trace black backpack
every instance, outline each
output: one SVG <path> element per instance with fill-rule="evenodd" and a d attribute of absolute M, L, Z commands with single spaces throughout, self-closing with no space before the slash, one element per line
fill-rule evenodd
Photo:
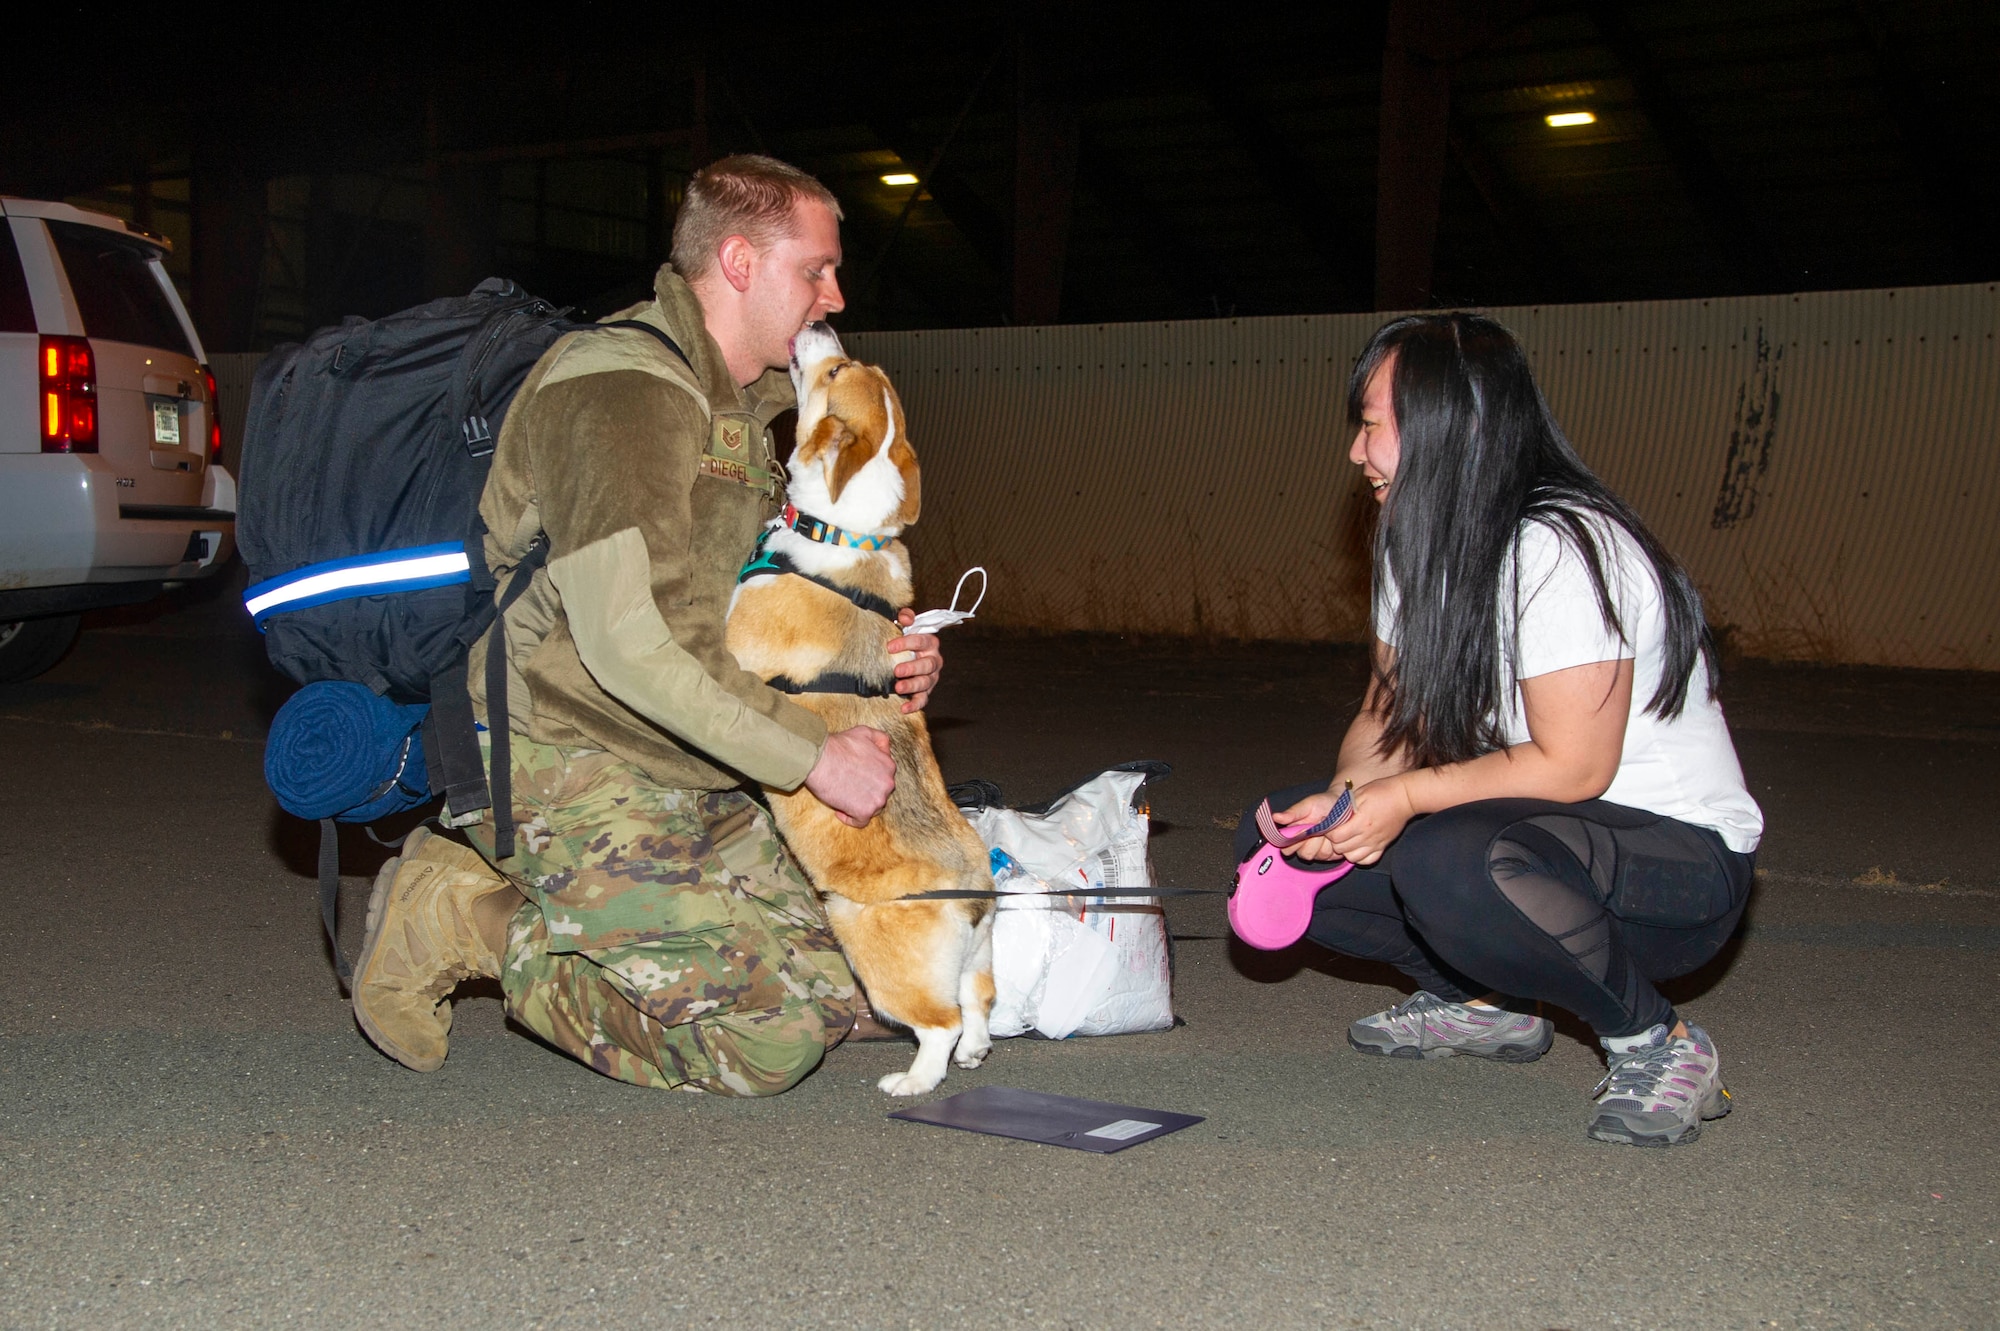
<path fill-rule="evenodd" d="M 497 855 L 512 854 L 503 639 L 494 643 L 488 686 L 494 744 L 492 782 L 481 764 L 466 675 L 467 652 L 546 559 L 546 540 L 537 540 L 496 605 L 478 508 L 505 411 L 534 364 L 559 337 L 580 329 L 625 327 L 650 333 L 684 362 L 688 356 L 660 329 L 633 320 L 582 324 L 504 279 L 489 278 L 464 297 L 444 298 L 372 321 L 353 317 L 266 355 L 253 381 L 240 467 L 237 539 L 251 579 L 244 601 L 263 633 L 272 665 L 301 685 L 329 679 L 357 682 L 398 702 L 431 704 L 421 732 L 433 794 L 445 795 L 447 820 L 456 826 L 494 808 Z M 331 938 L 338 882 L 332 821 L 322 820 L 321 906 Z M 350 974 L 335 944 L 342 979 Z"/>

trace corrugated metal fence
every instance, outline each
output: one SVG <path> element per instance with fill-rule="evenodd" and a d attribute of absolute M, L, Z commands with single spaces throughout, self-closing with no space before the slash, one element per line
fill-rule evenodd
<path fill-rule="evenodd" d="M 2000 285 L 1954 287 L 1491 310 L 1521 337 L 1555 413 L 1584 456 L 1692 568 L 1714 622 L 1732 627 L 1743 651 L 1782 659 L 2000 669 L 1995 633 L 2000 577 Z M 1351 364 L 1382 316 L 1369 314 L 1132 325 L 859 334 L 849 344 L 896 376 L 924 468 L 924 514 L 913 538 L 926 603 L 946 595 L 960 566 L 984 563 L 994 576 L 982 621 L 1041 629 L 1091 629 L 1291 639 L 1356 639 L 1366 636 L 1367 546 L 1374 508 L 1349 462 L 1343 388 Z"/>
<path fill-rule="evenodd" d="M 1588 462 L 1630 500 L 1695 573 L 1713 619 L 1753 655 L 1835 662 L 2000 669 L 1995 607 L 2000 568 L 2000 284 L 1954 287 L 1491 310 L 1523 339 L 1552 407 Z M 1374 509 L 1346 456 L 1344 384 L 1351 363 L 1382 316 L 1364 314 L 1156 324 L 853 334 L 850 349 L 889 368 L 901 390 L 924 469 L 924 515 L 913 536 L 923 604 L 941 602 L 962 566 L 984 564 L 994 580 L 981 622 L 1025 628 L 1351 641 L 1367 635 L 1368 535 Z M 229 437 L 236 440 L 254 357 L 216 357 Z"/>

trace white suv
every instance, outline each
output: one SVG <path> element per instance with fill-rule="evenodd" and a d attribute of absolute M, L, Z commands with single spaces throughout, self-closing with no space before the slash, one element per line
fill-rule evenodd
<path fill-rule="evenodd" d="M 237 487 L 220 462 L 221 437 L 214 381 L 196 333 L 160 260 L 168 244 L 115 218 L 61 204 L 0 197 L 0 682 L 25 679 L 52 666 L 74 638 L 81 611 L 150 599 L 171 583 L 214 573 L 233 550 Z"/>

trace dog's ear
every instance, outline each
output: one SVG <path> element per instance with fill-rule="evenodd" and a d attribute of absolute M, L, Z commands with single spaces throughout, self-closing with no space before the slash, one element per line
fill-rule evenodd
<path fill-rule="evenodd" d="M 920 475 L 914 451 L 901 429 L 889 452 L 890 458 L 902 477 L 904 489 L 903 501 L 895 520 L 898 526 L 907 527 L 916 522 L 920 511 Z"/>
<path fill-rule="evenodd" d="M 792 467 L 815 463 L 823 452 L 831 450 L 845 455 L 855 437 L 843 420 L 829 413 L 820 419 L 807 439 L 795 447 Z M 832 491 L 833 497 L 837 497 L 839 488 L 846 482 L 842 481 L 835 484 Z"/>
<path fill-rule="evenodd" d="M 880 438 L 870 439 L 856 435 L 850 426 L 842 421 L 838 456 L 828 474 L 828 493 L 830 501 L 837 501 L 846 486 L 872 459 Z"/>

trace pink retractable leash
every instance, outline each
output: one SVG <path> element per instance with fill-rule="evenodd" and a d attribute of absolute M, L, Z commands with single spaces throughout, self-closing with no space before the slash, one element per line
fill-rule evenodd
<path fill-rule="evenodd" d="M 1286 859 L 1283 851 L 1310 837 L 1321 835 L 1352 814 L 1352 790 L 1350 785 L 1324 820 L 1308 829 L 1282 829 L 1273 821 L 1268 799 L 1256 810 L 1256 822 L 1266 842 L 1238 868 L 1236 885 L 1228 903 L 1228 916 L 1232 929 L 1244 942 L 1263 950 L 1280 950 L 1297 942 L 1306 932 L 1318 892 L 1350 871 L 1355 866 L 1344 858 L 1324 868 L 1299 869 Z"/>

